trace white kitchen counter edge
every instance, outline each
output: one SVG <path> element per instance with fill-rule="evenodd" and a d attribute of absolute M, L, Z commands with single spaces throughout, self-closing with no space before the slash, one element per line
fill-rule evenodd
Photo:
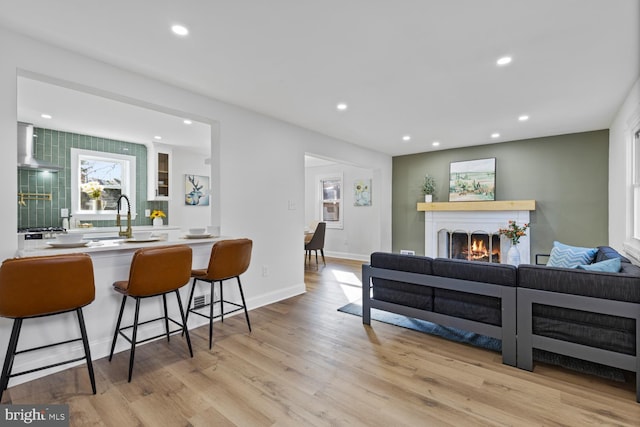
<path fill-rule="evenodd" d="M 159 240 L 151 242 L 136 242 L 121 240 L 116 243 L 92 242 L 85 246 L 66 248 L 45 247 L 41 248 L 20 250 L 16 251 L 16 257 L 20 258 L 25 257 L 48 256 L 75 253 L 86 253 L 90 254 L 115 251 L 119 252 L 134 251 L 140 248 L 151 247 L 155 247 L 184 244 L 191 245 L 206 244 L 222 240 L 230 239 L 233 237 L 223 236 L 217 236 L 208 238 L 196 239 L 183 238 L 168 240 Z"/>

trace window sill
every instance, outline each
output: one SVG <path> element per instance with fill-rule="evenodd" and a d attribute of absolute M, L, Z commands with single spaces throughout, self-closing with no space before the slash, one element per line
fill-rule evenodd
<path fill-rule="evenodd" d="M 103 211 L 101 212 L 75 212 L 71 215 L 75 218 L 82 221 L 87 220 L 116 220 L 116 211 Z M 123 212 L 125 213 L 121 213 L 121 219 L 126 221 L 127 212 Z M 136 212 L 131 212 L 131 219 L 135 220 L 137 216 Z"/>
<path fill-rule="evenodd" d="M 623 248 L 625 255 L 631 258 L 636 263 L 640 263 L 640 240 L 635 239 L 631 239 L 623 242 Z"/>

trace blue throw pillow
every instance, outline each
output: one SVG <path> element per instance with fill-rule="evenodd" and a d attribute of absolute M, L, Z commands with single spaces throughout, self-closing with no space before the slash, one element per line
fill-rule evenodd
<path fill-rule="evenodd" d="M 546 265 L 551 267 L 574 268 L 579 265 L 586 265 L 592 263 L 597 253 L 597 248 L 589 248 L 569 246 L 556 241 L 554 241 L 554 245 L 551 251 L 549 260 Z"/>
<path fill-rule="evenodd" d="M 606 272 L 620 272 L 621 268 L 621 258 L 613 258 L 607 260 L 587 265 L 579 265 L 575 268 L 579 269 L 591 271 Z"/>

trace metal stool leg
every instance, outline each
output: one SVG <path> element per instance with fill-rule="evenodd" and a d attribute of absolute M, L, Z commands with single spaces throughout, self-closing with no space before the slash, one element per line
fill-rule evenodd
<path fill-rule="evenodd" d="M 249 330 L 251 333 L 251 327 L 249 317 L 245 300 L 242 287 L 239 276 L 236 276 L 239 288 L 243 306 L 244 308 L 245 315 Z"/>
<path fill-rule="evenodd" d="M 165 328 L 167 340 L 169 343 L 170 341 L 169 327 L 168 312 L 167 307 L 166 294 L 162 294 L 163 303 L 164 309 L 164 314 Z"/>
<path fill-rule="evenodd" d="M 83 315 L 82 308 L 78 308 L 76 311 L 81 332 L 84 349 L 92 388 L 93 394 L 96 394 L 96 389 L 94 372 L 92 362 L 85 324 Z"/>
<path fill-rule="evenodd" d="M 221 319 L 221 323 L 225 322 L 224 321 L 224 306 L 223 287 L 223 283 L 222 279 L 219 283 L 220 293 L 221 314 L 220 315 Z M 212 297 L 213 299 L 213 295 L 212 293 Z"/>
<path fill-rule="evenodd" d="M 192 347 L 188 330 L 186 324 L 186 319 L 185 314 L 181 301 L 180 295 L 178 290 L 175 290 L 176 296 L 177 299 L 180 312 L 181 318 L 183 322 L 183 332 L 186 338 L 187 343 L 189 351 L 191 357 L 193 357 L 193 354 Z"/>
<path fill-rule="evenodd" d="M 213 322 L 213 318 L 214 300 L 213 302 L 214 294 L 214 282 L 210 282 L 210 299 L 209 320 L 209 349 L 213 348 L 212 347 L 212 342 Z"/>
<path fill-rule="evenodd" d="M 125 307 L 127 296 L 126 298 L 126 294 L 123 298 L 118 318 L 113 339 L 110 353 L 109 358 L 109 363 L 112 359 L 118 335 L 120 331 L 121 320 L 123 315 L 123 312 Z"/>
<path fill-rule="evenodd" d="M 0 381 L 0 401 L 1 401 L 3 393 L 8 386 L 9 378 L 14 359 L 21 327 L 22 323 L 22 319 L 17 317 L 14 321 L 11 335 L 4 363 Z"/>
<path fill-rule="evenodd" d="M 193 279 L 193 280 L 191 289 L 190 294 L 186 308 L 186 310 L 185 323 L 188 319 L 189 313 L 191 310 L 191 305 L 192 303 L 195 290 L 196 282 L 196 278 Z"/>
<path fill-rule="evenodd" d="M 131 382 L 135 353 L 135 349 L 137 333 L 139 314 L 140 302 L 140 298 L 136 298 L 136 305 L 134 319 L 133 332 L 131 346 L 129 367 L 128 382 Z"/>

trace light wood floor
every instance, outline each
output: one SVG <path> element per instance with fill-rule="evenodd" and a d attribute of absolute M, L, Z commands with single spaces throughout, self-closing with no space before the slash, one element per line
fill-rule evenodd
<path fill-rule="evenodd" d="M 308 293 L 250 312 L 253 332 L 249 335 L 242 315 L 215 324 L 213 350 L 208 349 L 206 327 L 193 331 L 194 359 L 189 358 L 183 340 L 176 336 L 171 342 L 157 341 L 137 348 L 133 382 L 127 383 L 128 352 L 118 353 L 111 364 L 104 358 L 94 363 L 98 393 L 92 396 L 85 365 L 8 389 L 2 403 L 69 403 L 71 425 L 148 426 L 340 426 L 344 425 L 381 426 L 530 426 L 640 425 L 640 404 L 635 402 L 634 385 L 617 383 L 538 364 L 533 373 L 502 365 L 499 354 L 375 321 L 367 328 L 358 317 L 336 311 L 359 293 L 360 263 L 327 258 L 327 267 L 309 268 L 305 275 Z"/>

